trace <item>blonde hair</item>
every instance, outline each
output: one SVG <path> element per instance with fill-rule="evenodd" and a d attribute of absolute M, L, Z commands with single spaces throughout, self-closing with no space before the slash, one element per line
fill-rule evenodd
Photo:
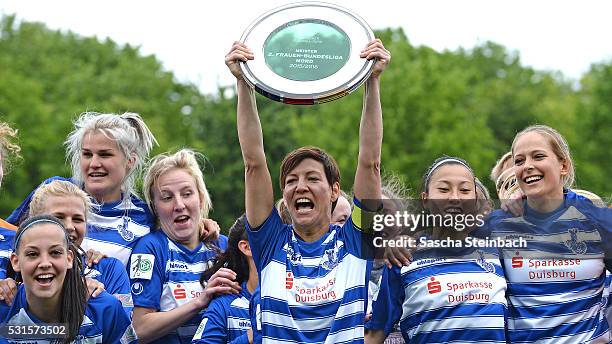
<path fill-rule="evenodd" d="M 29 213 L 30 216 L 43 215 L 46 200 L 50 197 L 56 196 L 59 197 L 78 197 L 83 203 L 86 217 L 90 212 L 92 207 L 92 203 L 91 199 L 87 193 L 71 182 L 62 180 L 54 180 L 49 183 L 38 187 L 31 199 Z"/>
<path fill-rule="evenodd" d="M 164 174 L 173 169 L 181 169 L 191 175 L 194 179 L 199 196 L 201 205 L 201 214 L 202 218 L 207 218 L 210 210 L 212 209 L 212 202 L 208 191 L 205 184 L 203 174 L 200 168 L 196 157 L 201 155 L 189 149 L 182 149 L 173 154 L 167 153 L 159 154 L 150 161 L 143 180 L 143 194 L 146 202 L 151 210 L 156 214 L 154 203 L 154 189 L 160 177 Z"/>
<path fill-rule="evenodd" d="M 515 137 L 512 144 L 512 152 L 514 156 L 514 148 L 517 141 L 524 134 L 531 132 L 536 132 L 547 138 L 547 140 L 554 154 L 561 160 L 567 163 L 568 173 L 562 177 L 562 181 L 565 188 L 570 188 L 574 185 L 575 179 L 575 173 L 574 164 L 571 157 L 569 146 L 563 136 L 553 128 L 545 125 L 531 125 L 518 133 Z"/>
<path fill-rule="evenodd" d="M 490 172 L 490 180 L 496 183 L 496 187 L 499 191 L 499 188 L 497 188 L 497 184 L 499 177 L 509 168 L 504 168 L 504 164 L 505 164 L 510 160 L 512 159 L 512 151 L 509 151 L 502 155 Z M 512 161 L 512 165 L 514 165 L 513 163 Z"/>
<path fill-rule="evenodd" d="M 5 167 L 5 172 L 8 172 L 10 164 L 11 160 L 20 158 L 20 152 L 21 148 L 14 142 L 17 137 L 18 131 L 12 128 L 5 122 L 0 122 L 0 161 L 4 166 L 5 162 L 9 166 Z"/>
<path fill-rule="evenodd" d="M 65 142 L 67 159 L 71 164 L 73 179 L 80 185 L 84 185 L 84 177 L 80 169 L 81 151 L 84 138 L 87 133 L 99 132 L 115 142 L 118 148 L 123 154 L 126 160 L 134 158 L 134 166 L 127 172 L 121 187 L 124 199 L 128 199 L 131 194 L 135 194 L 134 185 L 136 176 L 142 167 L 154 145 L 157 141 L 138 113 L 125 113 L 121 115 L 107 113 L 85 112 L 74 122 L 74 129 L 68 136 Z"/>
<path fill-rule="evenodd" d="M 575 189 L 571 190 L 578 195 L 582 196 L 588 199 L 596 206 L 601 208 L 605 208 L 606 206 L 605 202 L 604 201 L 601 197 L 594 193 L 587 190 L 577 189 Z"/>

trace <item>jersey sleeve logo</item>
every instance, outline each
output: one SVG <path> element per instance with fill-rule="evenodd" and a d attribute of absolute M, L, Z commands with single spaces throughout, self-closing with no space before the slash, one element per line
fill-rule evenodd
<path fill-rule="evenodd" d="M 130 269 L 130 279 L 145 279 L 150 280 L 152 277 L 153 268 L 155 259 L 155 256 L 151 254 L 136 254 L 132 255 Z"/>

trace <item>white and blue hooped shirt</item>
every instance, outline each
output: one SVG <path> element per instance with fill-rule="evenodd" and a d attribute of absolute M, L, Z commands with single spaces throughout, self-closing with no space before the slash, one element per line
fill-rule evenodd
<path fill-rule="evenodd" d="M 240 294 L 229 294 L 217 296 L 208 306 L 204 314 L 196 333 L 193 338 L 192 344 L 248 344 L 247 330 L 251 328 L 251 322 L 249 316 L 249 306 L 251 295 L 248 290 L 246 282 L 243 282 L 241 286 L 242 290 Z"/>
<path fill-rule="evenodd" d="M 116 298 L 105 292 L 103 292 L 95 298 L 89 298 L 81 327 L 77 336 L 73 343 L 91 344 L 96 343 L 108 343 L 131 344 L 137 343 L 137 337 L 132 327 L 130 319 L 123 309 L 120 302 Z M 26 298 L 25 285 L 20 285 L 16 296 L 12 306 L 7 306 L 4 302 L 0 302 L 0 323 L 4 324 L 21 325 L 41 325 L 45 324 L 30 313 Z M 0 338 L 0 343 L 24 343 L 33 344 L 52 343 L 54 339 L 29 338 L 25 336 L 22 338 L 14 339 Z"/>
<path fill-rule="evenodd" d="M 505 334 L 505 321 L 507 306 L 505 297 L 506 283 L 498 254 L 496 249 L 452 248 L 435 252 L 431 249 L 424 249 L 413 253 L 414 259 L 408 266 L 384 268 L 380 290 L 374 303 L 372 317 L 365 327 L 369 329 L 382 329 L 388 336 L 394 329 L 394 325 L 399 322 L 402 334 L 406 343 L 447 343 L 451 342 L 472 343 L 506 343 Z"/>
<path fill-rule="evenodd" d="M 139 239 L 150 232 L 155 224 L 155 220 L 146 203 L 132 194 L 128 199 L 102 204 L 94 204 L 93 209 L 87 220 L 87 234 L 81 246 L 84 250 L 93 249 L 120 260 L 125 267 L 127 265 L 131 252 Z M 33 190 L 6 221 L 16 225 L 25 219 L 28 215 L 31 198 L 36 190 Z M 45 180 L 41 185 L 47 184 L 54 180 L 59 180 L 75 182 L 71 179 L 56 176 Z"/>
<path fill-rule="evenodd" d="M 508 298 L 509 304 L 508 331 L 509 341 L 513 343 L 608 343 L 612 341 L 605 315 L 608 295 L 603 295 L 606 276 L 606 270 L 610 270 L 612 261 L 610 257 L 612 242 L 612 209 L 595 207 L 589 200 L 578 197 L 571 191 L 567 191 L 563 205 L 555 211 L 544 214 L 538 213 L 525 204 L 525 213 L 521 218 L 499 211 L 493 212 L 487 222 L 494 235 L 503 239 L 521 237 L 527 241 L 527 249 L 503 250 L 505 274 L 508 282 Z"/>
<path fill-rule="evenodd" d="M 169 239 L 162 230 L 158 230 L 140 239 L 133 252 L 130 260 L 129 271 L 132 296 L 134 307 L 140 307 L 152 309 L 162 312 L 169 311 L 186 303 L 198 297 L 204 290 L 199 282 L 200 276 L 211 264 L 218 251 L 201 243 L 195 249 L 191 250 L 182 245 Z M 153 343 L 190 343 L 196 331 L 204 310 L 185 323 L 178 326 L 176 330 L 158 339 Z"/>
<path fill-rule="evenodd" d="M 247 224 L 249 240 L 260 278 L 260 303 L 262 339 L 264 343 L 362 343 L 364 336 L 364 320 L 368 289 L 368 281 L 372 265 L 372 236 L 363 232 L 357 224 L 361 222 L 361 204 L 356 199 L 352 216 L 342 227 L 330 224 L 330 230 L 315 242 L 305 242 L 296 236 L 292 226 L 284 225 L 275 208 L 259 228 L 253 229 Z"/>

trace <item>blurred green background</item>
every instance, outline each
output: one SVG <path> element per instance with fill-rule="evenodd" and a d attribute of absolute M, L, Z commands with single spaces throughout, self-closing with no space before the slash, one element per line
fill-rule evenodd
<path fill-rule="evenodd" d="M 5 179 L 0 194 L 0 217 L 6 217 L 39 182 L 53 175 L 69 176 L 63 142 L 72 127 L 72 121 L 83 111 L 123 113 L 127 111 L 140 113 L 160 143 L 153 154 L 183 147 L 191 147 L 208 157 L 204 171 L 207 184 L 212 195 L 214 209 L 211 215 L 225 230 L 244 209 L 243 165 L 235 128 L 235 100 L 233 88 L 219 88 L 217 94 L 202 94 L 195 85 L 178 82 L 172 73 L 164 70 L 156 56 L 143 56 L 137 47 L 47 29 L 43 24 L 18 21 L 14 16 L 3 16 L 0 22 L 0 119 L 18 129 L 23 159 L 14 163 Z M 384 123 L 383 172 L 396 174 L 416 195 L 422 174 L 433 159 L 443 154 L 459 156 L 471 163 L 494 195 L 493 183 L 488 180 L 489 171 L 500 156 L 509 149 L 515 133 L 528 125 L 538 123 L 550 125 L 562 133 L 569 142 L 577 171 L 577 187 L 593 191 L 609 201 L 611 190 L 605 179 L 605 172 L 612 172 L 611 148 L 612 141 L 612 60 L 593 64 L 578 84 L 558 73 L 544 72 L 523 66 L 517 54 L 493 42 L 487 42 L 466 50 L 437 52 L 427 47 L 414 47 L 400 28 L 375 32 L 392 53 L 392 61 L 382 77 L 382 95 Z M 358 148 L 358 128 L 362 105 L 362 95 L 360 90 L 335 102 L 309 107 L 282 105 L 258 96 L 258 105 L 264 131 L 265 146 L 273 178 L 277 181 L 279 163 L 286 152 L 303 145 L 317 145 L 331 153 L 341 166 L 343 190 L 351 190 Z M 275 183 L 276 197 L 281 196 Z"/>

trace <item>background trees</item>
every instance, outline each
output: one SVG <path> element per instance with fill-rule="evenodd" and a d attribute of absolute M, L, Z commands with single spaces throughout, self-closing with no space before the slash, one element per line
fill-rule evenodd
<path fill-rule="evenodd" d="M 205 175 L 213 198 L 214 210 L 212 214 L 226 229 L 243 210 L 243 168 L 235 127 L 235 100 L 231 89 L 219 89 L 217 94 L 204 95 L 193 85 L 176 82 L 172 73 L 164 70 L 155 56 L 143 56 L 137 47 L 116 45 L 113 41 L 79 36 L 69 32 L 53 31 L 38 23 L 16 22 L 14 17 L 6 16 L 0 22 L 0 119 L 19 129 L 24 160 L 7 177 L 0 195 L 0 215 L 5 216 L 42 180 L 53 175 L 69 175 L 62 144 L 72 125 L 71 121 L 83 111 L 116 112 L 140 112 L 160 143 L 155 153 L 190 146 L 207 156 Z M 521 65 L 519 56 L 497 44 L 488 42 L 468 50 L 437 52 L 425 46 L 414 47 L 400 28 L 376 32 L 393 54 L 393 60 L 383 77 L 382 89 L 384 121 L 383 170 L 398 174 L 415 192 L 419 187 L 421 175 L 433 159 L 442 154 L 461 156 L 469 161 L 484 181 L 497 157 L 509 149 L 515 133 L 529 124 L 541 123 L 553 126 L 566 136 L 573 150 L 577 168 L 578 186 L 609 198 L 611 190 L 605 181 L 605 173 L 612 170 L 609 149 L 612 143 L 612 61 L 595 64 L 583 78 L 577 90 L 561 75 L 538 71 Z M 257 96 L 264 130 L 266 148 L 273 177 L 277 180 L 280 161 L 287 151 L 302 145 L 319 145 L 337 158 L 342 172 L 342 187 L 350 191 L 356 162 L 358 129 L 362 100 L 360 91 L 334 102 L 310 107 L 282 105 Z"/>

